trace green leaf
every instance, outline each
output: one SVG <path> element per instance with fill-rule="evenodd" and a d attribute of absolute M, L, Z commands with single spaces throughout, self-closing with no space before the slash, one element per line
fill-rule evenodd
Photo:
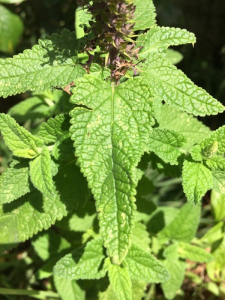
<path fill-rule="evenodd" d="M 107 82 L 89 75 L 80 80 L 71 99 L 71 103 L 86 105 L 89 109 L 83 107 L 75 108 L 71 114 L 73 127 L 71 127 L 72 139 L 75 141 L 74 146 L 81 165 L 81 170 L 87 178 L 91 189 L 95 198 L 100 224 L 100 232 L 104 241 L 104 245 L 108 251 L 108 255 L 113 257 L 113 261 L 118 264 L 122 262 L 127 253 L 129 244 L 135 206 L 134 202 L 135 188 L 140 177 L 135 169 L 149 141 L 149 133 L 153 124 L 152 112 L 152 101 L 151 96 L 145 82 L 140 77 L 132 78 L 116 87 Z"/>
<path fill-rule="evenodd" d="M 61 35 L 54 34 L 50 37 L 39 40 L 39 45 L 34 46 L 31 50 L 25 50 L 24 53 L 17 55 L 12 58 L 8 58 L 4 60 L 0 60 L 0 96 L 6 97 L 10 95 L 14 95 L 29 90 L 39 92 L 50 89 L 53 87 L 64 87 L 79 77 L 81 77 L 87 72 L 80 65 L 76 65 L 77 61 L 77 52 L 79 46 L 74 33 L 69 32 L 69 31 L 65 29 L 61 33 Z"/>
<path fill-rule="evenodd" d="M 183 189 L 186 196 L 189 202 L 196 203 L 198 203 L 201 199 L 206 193 L 206 192 L 212 188 L 213 184 L 212 178 L 212 174 L 210 170 L 202 164 L 197 162 L 190 162 L 186 160 L 184 163 L 183 168 L 182 174 L 183 180 Z"/>
<path fill-rule="evenodd" d="M 186 138 L 182 135 L 181 134 L 171 130 L 165 129 L 156 128 L 156 130 L 155 128 L 150 136 L 150 142 L 148 146 L 150 151 L 152 151 L 156 154 L 164 161 L 173 165 L 177 165 L 179 163 L 178 162 L 177 158 L 182 154 L 182 150 L 179 149 L 186 143 Z"/>
<path fill-rule="evenodd" d="M 20 157 L 28 158 L 32 159 L 39 155 L 41 149 L 44 145 L 43 141 L 37 137 L 34 136 L 25 129 L 17 124 L 14 119 L 9 116 L 10 115 L 0 114 L 0 130 L 5 142 L 14 155 Z"/>
<path fill-rule="evenodd" d="M 212 132 L 210 136 L 201 142 L 200 145 L 203 150 L 205 149 L 209 151 L 208 155 L 205 155 L 210 158 L 211 155 L 215 155 L 216 153 L 220 154 L 224 154 L 225 152 L 225 126 L 224 126 L 222 127 L 221 127 L 217 130 Z M 209 146 L 210 148 L 210 149 L 208 148 Z"/>
<path fill-rule="evenodd" d="M 58 262 L 54 268 L 54 273 L 56 276 L 68 279 L 98 279 L 105 276 L 106 272 L 106 268 L 105 268 L 103 263 L 105 258 L 102 239 L 96 239 L 98 240 L 93 240 L 89 242 L 84 246 L 78 248 L 74 251 L 64 257 L 60 260 Z"/>
<path fill-rule="evenodd" d="M 184 112 L 182 112 L 165 104 L 166 105 L 161 105 L 159 111 L 157 115 L 157 120 L 160 128 L 164 128 L 178 132 L 187 138 L 187 143 L 183 147 L 183 149 L 190 150 L 194 144 L 198 143 L 205 139 L 206 137 L 210 135 L 210 129 L 204 125 L 194 117 Z"/>
<path fill-rule="evenodd" d="M 76 37 L 78 39 L 79 39 L 85 36 L 84 30 L 83 28 L 84 26 L 89 27 L 89 21 L 90 21 L 92 17 L 91 13 L 89 13 L 87 9 L 83 9 L 82 7 L 78 7 L 76 11 L 75 19 Z"/>
<path fill-rule="evenodd" d="M 39 234 L 39 235 L 32 239 L 32 247 L 33 245 L 35 251 L 42 260 L 45 261 L 52 257 L 56 256 L 61 252 L 65 250 L 70 248 L 70 244 L 69 242 L 54 231 L 50 229 L 46 232 L 43 232 Z"/>
<path fill-rule="evenodd" d="M 14 14 L 4 6 L 0 5 L 0 51 L 11 54 L 14 52 L 15 48 L 17 45 L 23 32 L 23 24 L 21 18 L 15 14 Z M 6 1 L 0 1 L 1 2 L 8 2 Z M 7 1 L 10 3 L 12 2 Z"/>
<path fill-rule="evenodd" d="M 163 256 L 167 259 L 174 260 L 172 259 L 177 259 L 179 258 L 178 251 L 178 245 L 179 247 L 178 243 L 176 243 L 169 245 L 163 252 Z"/>
<path fill-rule="evenodd" d="M 166 268 L 165 268 L 163 264 L 156 259 L 153 255 L 143 250 L 136 245 L 133 244 L 131 247 L 125 260 L 127 263 L 129 270 L 130 275 L 132 279 L 143 280 L 148 282 L 152 282 L 156 283 L 163 282 L 169 279 L 169 275 Z"/>
<path fill-rule="evenodd" d="M 205 162 L 207 166 L 208 167 L 213 171 L 219 170 L 221 171 L 225 171 L 225 158 L 224 158 L 221 156 L 216 155 L 212 157 L 211 158 L 206 160 Z"/>
<path fill-rule="evenodd" d="M 213 189 L 217 192 L 221 194 L 225 195 L 225 172 L 223 171 L 214 171 L 213 173 L 212 171 L 213 181 Z"/>
<path fill-rule="evenodd" d="M 167 299 L 174 299 L 176 293 L 182 284 L 182 283 L 184 279 L 185 271 L 186 267 L 186 263 L 182 261 L 174 259 L 172 260 L 169 259 L 164 261 L 165 266 L 168 270 L 170 275 L 170 279 L 166 282 L 162 283 L 161 286 L 163 290 L 164 294 Z"/>
<path fill-rule="evenodd" d="M 187 112 L 196 116 L 214 115 L 224 111 L 224 106 L 215 99 L 209 95 L 206 91 L 196 86 L 191 80 L 187 78 L 185 74 L 167 61 L 163 57 L 160 53 L 156 53 L 152 52 L 146 59 L 141 76 L 146 78 L 149 82 L 149 86 L 154 94 L 159 97 L 171 106 Z"/>
<path fill-rule="evenodd" d="M 73 143 L 71 139 L 71 133 L 69 132 L 70 124 L 70 119 L 68 115 L 66 114 L 60 114 L 55 117 L 48 120 L 47 123 L 43 123 L 41 127 L 38 135 L 40 136 L 47 145 L 52 145 L 52 151 L 51 153 L 53 157 L 57 160 L 66 160 L 71 157 L 74 157 L 74 152 Z"/>
<path fill-rule="evenodd" d="M 191 241 L 195 235 L 198 225 L 199 222 L 201 209 L 200 206 L 194 206 L 193 204 L 187 203 L 179 210 L 179 212 L 172 222 L 170 222 L 168 226 L 164 227 L 164 229 L 159 233 L 158 238 L 166 241 L 170 239 L 177 241 L 186 242 L 191 242 Z"/>
<path fill-rule="evenodd" d="M 141 224 L 143 223 L 136 222 L 132 231 L 131 240 L 133 244 L 135 244 L 140 247 L 145 251 L 149 251 L 150 239 L 146 226 L 147 225 Z"/>
<path fill-rule="evenodd" d="M 128 268 L 120 265 L 116 265 L 110 264 L 109 268 L 108 269 L 108 274 L 111 286 L 118 300 L 128 300 L 132 299 L 132 285 L 130 277 Z"/>
<path fill-rule="evenodd" d="M 16 201 L 11 203 L 2 205 L 0 208 L 0 229 L 1 233 L 0 240 L 0 244 L 4 245 L 7 244 L 22 242 L 31 237 L 39 231 L 49 228 L 57 220 L 61 219 L 80 205 L 84 205 L 89 197 L 89 193 L 86 182 L 79 169 L 74 163 L 71 163 L 60 166 L 58 174 L 54 177 L 57 193 L 50 197 L 43 197 L 40 192 L 34 190 L 30 193 L 25 195 Z"/>
<path fill-rule="evenodd" d="M 213 252 L 214 260 L 210 263 L 207 264 L 207 273 L 209 277 L 212 281 L 219 282 L 224 282 L 225 280 L 225 254 L 224 256 L 225 248 L 225 239 L 223 236 L 223 238 L 216 248 Z"/>
<path fill-rule="evenodd" d="M 204 262 L 210 262 L 213 260 L 213 256 L 209 253 L 203 249 L 199 247 L 186 243 L 180 243 L 180 245 L 178 248 L 178 252 L 180 257 L 184 259 L 188 259 L 194 261 L 203 263 Z"/>
<path fill-rule="evenodd" d="M 14 167 L 7 168 L 5 172 L 0 176 L 0 204 L 9 203 L 19 198 L 27 193 L 31 192 L 31 185 L 29 179 L 29 166 L 27 162 L 23 161 L 19 162 L 12 166 Z"/>
<path fill-rule="evenodd" d="M 157 52 L 165 52 L 169 46 L 185 44 L 190 43 L 194 44 L 196 41 L 195 34 L 191 33 L 184 29 L 183 30 L 179 28 L 161 27 L 154 27 L 145 34 L 138 37 L 137 44 L 138 45 L 144 47 L 138 52 L 140 59 L 144 59 L 148 57 L 150 53 Z"/>
<path fill-rule="evenodd" d="M 52 115 L 53 112 L 55 108 L 53 104 L 53 106 L 48 105 L 44 99 L 38 96 L 33 96 L 35 97 L 28 98 L 25 100 L 20 102 L 9 110 L 8 113 L 11 117 L 15 118 L 17 122 L 24 122 L 30 119 L 34 120 L 38 118 L 44 118 Z"/>
<path fill-rule="evenodd" d="M 78 208 L 74 214 L 70 214 L 59 222 L 56 223 L 56 226 L 63 229 L 72 231 L 81 232 L 85 232 L 92 227 L 94 221 L 96 217 L 96 211 L 94 203 L 94 201 L 89 201 L 85 207 Z"/>
<path fill-rule="evenodd" d="M 136 6 L 134 22 L 135 22 L 134 30 L 143 30 L 154 27 L 156 23 L 156 18 L 155 7 L 152 0 L 144 0 L 146 1 L 139 0 L 135 0 L 134 3 L 135 7 Z"/>
<path fill-rule="evenodd" d="M 166 60 L 170 62 L 171 64 L 175 65 L 182 61 L 183 59 L 183 55 L 179 52 L 172 49 L 168 49 L 166 53 L 166 57 L 165 55 Z"/>
<path fill-rule="evenodd" d="M 191 152 L 191 156 L 194 161 L 201 162 L 203 159 L 202 153 L 202 149 L 201 149 L 200 145 L 196 145 L 192 148 Z"/>
<path fill-rule="evenodd" d="M 56 289 L 60 296 L 62 300 L 84 300 L 86 299 L 85 295 L 85 291 L 83 291 L 75 280 L 71 280 L 63 278 L 60 278 L 56 276 L 54 276 L 54 282 Z"/>
<path fill-rule="evenodd" d="M 224 193 L 223 195 L 219 193 L 214 190 L 213 190 L 211 194 L 211 204 L 213 213 L 216 221 L 219 221 L 224 219 L 225 217 L 225 197 Z"/>
<path fill-rule="evenodd" d="M 51 160 L 50 153 L 47 147 L 45 146 L 44 146 L 39 156 L 30 162 L 30 177 L 33 184 L 41 193 L 47 196 L 53 195 L 54 193 L 53 181 L 52 177 L 51 168 Z"/>

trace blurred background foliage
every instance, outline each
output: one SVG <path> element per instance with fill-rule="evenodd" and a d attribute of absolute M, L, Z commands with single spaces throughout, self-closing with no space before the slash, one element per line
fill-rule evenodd
<path fill-rule="evenodd" d="M 0 299 L 6 300 L 39 299 L 47 299 L 78 300 L 84 299 L 83 289 L 87 290 L 85 299 L 98 299 L 97 291 L 103 291 L 108 282 L 84 281 L 70 284 L 66 291 L 62 288 L 66 283 L 54 281 L 52 277 L 52 267 L 58 259 L 75 247 L 80 245 L 98 232 L 96 218 L 92 199 L 88 208 L 66 218 L 47 231 L 39 234 L 30 241 L 21 244 L 14 250 L 5 253 L 0 260 Z M 168 53 L 176 62 L 180 61 L 177 66 L 198 85 L 205 89 L 225 105 L 225 0 L 155 0 L 159 25 L 184 28 L 196 34 L 197 42 L 193 47 L 189 45 L 176 47 L 180 54 L 174 56 L 173 52 Z M 40 38 L 55 32 L 60 33 L 63 27 L 73 31 L 75 27 L 75 12 L 77 5 L 76 0 L 0 0 L 0 58 L 9 57 L 35 45 Z M 202 203 L 202 216 L 194 243 L 207 248 L 214 254 L 216 259 L 209 264 L 188 262 L 188 267 L 182 287 L 173 299 L 180 300 L 192 299 L 203 300 L 225 299 L 225 196 L 214 192 L 205 194 Z M 180 179 L 167 178 L 148 167 L 145 177 L 140 181 L 137 197 L 148 201 L 148 212 L 145 205 L 138 207 L 137 218 L 147 225 L 154 247 L 153 252 L 158 253 L 159 249 L 152 228 L 163 226 L 156 217 L 156 206 L 172 208 L 165 210 L 160 208 L 160 213 L 165 219 L 169 219 L 186 201 L 182 192 Z M 34 133 L 43 121 L 65 109 L 65 102 L 68 106 L 68 95 L 61 91 L 47 91 L 38 96 L 29 92 L 4 99 L 0 99 L 0 112 L 8 113 L 26 128 Z M 11 154 L 0 139 L 0 173 L 6 168 L 11 158 Z M 148 285 L 144 300 L 165 299 L 159 286 Z M 207 117 L 201 120 L 213 130 L 224 124 L 224 114 Z M 27 112 L 26 116 L 18 114 L 22 105 L 26 105 Z M 1 288 L 7 289 L 7 295 L 2 292 Z M 72 296 L 68 294 L 73 290 Z"/>

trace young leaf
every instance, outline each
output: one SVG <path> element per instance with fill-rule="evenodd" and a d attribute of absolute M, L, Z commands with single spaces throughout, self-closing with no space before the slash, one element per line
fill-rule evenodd
<path fill-rule="evenodd" d="M 44 146 L 39 156 L 30 162 L 30 177 L 33 184 L 41 193 L 47 196 L 53 195 L 54 193 L 53 181 L 52 177 L 51 168 L 51 160 L 50 153 L 47 147 L 45 146 Z"/>
<path fill-rule="evenodd" d="M 195 162 L 190 162 L 186 160 L 184 163 L 183 168 L 182 174 L 183 180 L 183 186 L 184 192 L 189 202 L 198 203 L 208 190 L 209 190 L 213 187 L 212 175 L 211 171 L 201 163 Z"/>
<path fill-rule="evenodd" d="M 169 259 L 166 259 L 164 263 L 166 268 L 168 269 L 170 275 L 170 279 L 167 281 L 161 284 L 164 294 L 167 299 L 174 299 L 176 293 L 182 284 L 184 278 L 186 266 L 186 263 L 182 261 L 174 259 L 173 260 Z"/>
<path fill-rule="evenodd" d="M 29 167 L 27 162 L 25 161 L 21 161 L 11 167 L 6 169 L 6 170 L 0 177 L 0 204 L 9 203 L 19 198 L 27 193 L 31 192 L 31 185 L 29 179 Z"/>
<path fill-rule="evenodd" d="M 156 259 L 153 255 L 147 252 L 146 252 L 134 244 L 133 244 L 130 249 L 125 260 L 127 263 L 129 270 L 129 271 L 131 278 L 135 279 L 140 280 L 140 279 L 148 282 L 152 282 L 156 283 L 163 282 L 169 279 L 169 275 L 166 268 L 165 268 L 163 264 Z"/>
<path fill-rule="evenodd" d="M 213 214 L 215 218 L 216 221 L 219 221 L 224 219 L 225 217 L 225 195 L 220 194 L 217 192 L 213 190 L 211 194 L 211 202 Z M 213 231 L 213 236 L 215 237 L 216 235 Z M 219 236 L 218 241 L 221 236 L 219 233 Z"/>
<path fill-rule="evenodd" d="M 209 137 L 201 142 L 200 145 L 203 150 L 208 148 L 209 146 L 211 149 L 210 153 L 207 156 L 209 157 L 214 154 L 215 155 L 216 153 L 220 154 L 224 154 L 225 152 L 225 126 L 221 127 L 217 130 L 211 133 L 210 137 Z"/>
<path fill-rule="evenodd" d="M 137 45 L 144 47 L 140 50 L 139 55 L 140 59 L 144 59 L 149 56 L 150 53 L 155 52 L 165 52 L 169 46 L 185 44 L 190 43 L 194 44 L 196 41 L 195 34 L 191 33 L 184 29 L 183 30 L 179 28 L 161 27 L 154 27 L 145 34 L 144 35 L 140 35 L 137 41 Z"/>
<path fill-rule="evenodd" d="M 173 220 L 168 226 L 164 227 L 164 229 L 159 233 L 158 238 L 162 240 L 166 240 L 170 239 L 185 242 L 191 242 L 191 241 L 195 235 L 198 225 L 200 217 L 200 213 L 201 211 L 200 206 L 194 206 L 193 204 L 187 203 L 180 209 L 180 210 L 176 217 Z"/>
<path fill-rule="evenodd" d="M 180 245 L 178 248 L 178 252 L 180 257 L 184 259 L 187 259 L 198 262 L 211 262 L 213 259 L 213 255 L 212 255 L 203 249 L 199 247 L 185 243 L 180 243 Z"/>
<path fill-rule="evenodd" d="M 76 250 L 59 260 L 54 268 L 54 273 L 56 276 L 68 279 L 98 279 L 105 276 L 107 270 L 104 265 L 104 261 L 105 257 L 104 252 L 103 243 L 102 239 L 96 239 L 98 240 L 93 240 L 89 242 L 84 246 L 77 248 Z"/>
<path fill-rule="evenodd" d="M 0 96 L 6 97 L 10 95 L 14 95 L 29 90 L 39 92 L 49 89 L 55 86 L 60 87 L 64 87 L 79 77 L 82 77 L 87 71 L 79 65 L 75 65 L 77 62 L 77 53 L 79 44 L 76 40 L 75 33 L 64 29 L 60 35 L 54 33 L 51 37 L 47 37 L 39 40 L 39 44 L 34 46 L 31 50 L 25 50 L 24 53 L 17 55 L 12 58 L 2 59 L 0 61 Z"/>
<path fill-rule="evenodd" d="M 175 65 L 177 64 L 183 60 L 183 55 L 179 52 L 172 49 L 167 49 L 165 58 L 167 58 L 165 59 L 171 63 L 171 64 Z"/>
<path fill-rule="evenodd" d="M 224 111 L 224 106 L 202 89 L 196 86 L 191 80 L 187 78 L 185 74 L 167 61 L 158 53 L 153 52 L 147 57 L 143 67 L 143 71 L 141 76 L 146 78 L 149 82 L 149 87 L 155 95 L 159 97 L 171 106 L 187 112 L 196 116 L 214 115 Z"/>
<path fill-rule="evenodd" d="M 44 197 L 36 190 L 34 190 L 30 193 L 25 195 L 16 201 L 11 203 L 2 205 L 0 208 L 0 229 L 1 233 L 0 240 L 0 244 L 8 244 L 22 242 L 31 237 L 39 231 L 49 228 L 57 220 L 61 219 L 80 205 L 84 205 L 89 197 L 89 193 L 86 182 L 77 166 L 72 163 L 70 164 L 66 164 L 60 167 L 58 174 L 54 177 L 57 193 L 50 197 Z"/>
<path fill-rule="evenodd" d="M 135 190 L 139 176 L 136 175 L 135 168 L 141 157 L 147 144 L 149 144 L 149 133 L 153 124 L 152 112 L 152 97 L 144 81 L 140 78 L 133 78 L 116 87 L 112 84 L 89 75 L 80 80 L 74 92 L 71 102 L 75 104 L 82 104 L 92 109 L 76 108 L 71 114 L 73 127 L 71 127 L 72 137 L 76 151 L 76 156 L 78 156 L 82 171 L 87 178 L 91 189 L 95 198 L 100 224 L 100 232 L 103 237 L 104 244 L 108 251 L 108 255 L 113 257 L 114 262 L 118 264 L 122 262 L 127 253 L 129 244 L 135 206 L 134 201 Z"/>
<path fill-rule="evenodd" d="M 44 145 L 43 141 L 39 138 L 34 136 L 25 129 L 17 124 L 14 119 L 9 116 L 10 115 L 0 114 L 0 127 L 1 133 L 3 136 L 5 142 L 14 155 L 20 157 L 28 158 L 32 159 L 39 155 L 40 151 L 40 150 Z"/>
<path fill-rule="evenodd" d="M 150 136 L 150 141 L 148 146 L 150 151 L 152 151 L 156 154 L 164 161 L 173 165 L 177 165 L 178 164 L 178 160 L 177 159 L 182 153 L 182 151 L 178 148 L 181 148 L 186 141 L 186 138 L 182 135 L 181 134 L 171 130 L 165 129 L 155 128 Z"/>
<path fill-rule="evenodd" d="M 211 132 L 209 128 L 204 125 L 194 117 L 184 112 L 182 112 L 166 104 L 161 105 L 157 115 L 157 121 L 159 124 L 159 128 L 164 128 L 178 132 L 187 138 L 187 143 L 183 147 L 183 149 L 190 151 L 193 145 L 200 142 L 210 135 Z"/>
<path fill-rule="evenodd" d="M 71 280 L 54 276 L 54 282 L 56 289 L 60 296 L 62 300 L 84 300 L 86 299 L 85 295 L 85 291 L 83 291 L 75 280 Z"/>
<path fill-rule="evenodd" d="M 134 4 L 136 7 L 135 13 L 135 17 L 134 21 L 135 23 L 134 30 L 138 31 L 139 30 L 143 30 L 154 27 L 156 23 L 156 18 L 155 7 L 153 3 L 153 0 L 144 0 L 146 1 L 138 0 L 134 0 Z"/>

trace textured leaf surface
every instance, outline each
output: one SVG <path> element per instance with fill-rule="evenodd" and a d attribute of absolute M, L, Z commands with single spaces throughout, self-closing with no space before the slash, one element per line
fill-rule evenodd
<path fill-rule="evenodd" d="M 179 256 L 184 259 L 187 259 L 198 262 L 210 262 L 213 260 L 213 256 L 209 253 L 203 249 L 199 247 L 185 243 L 181 243 L 179 248 L 178 249 Z"/>
<path fill-rule="evenodd" d="M 176 217 L 173 220 L 168 226 L 164 227 L 164 228 L 159 234 L 159 238 L 163 240 L 163 239 L 167 240 L 170 239 L 188 243 L 192 240 L 195 235 L 198 225 L 200 217 L 200 210 L 201 212 L 200 206 L 194 206 L 193 204 L 187 203 L 180 209 L 180 210 Z"/>
<path fill-rule="evenodd" d="M 43 147 L 44 145 L 43 141 L 37 137 L 34 136 L 25 129 L 17 124 L 14 119 L 9 116 L 10 115 L 0 114 L 0 130 L 5 142 L 11 151 L 12 151 L 15 156 L 27 158 L 33 158 L 39 154 L 41 149 L 37 149 Z"/>
<path fill-rule="evenodd" d="M 196 116 L 214 115 L 220 112 L 224 112 L 224 106 L 202 89 L 196 86 L 191 80 L 187 78 L 185 74 L 172 65 L 166 60 L 158 53 L 151 53 L 144 64 L 142 76 L 149 79 L 149 85 L 156 96 L 160 97 L 160 98 L 173 107 L 178 108 L 183 111 L 185 111 Z"/>
<path fill-rule="evenodd" d="M 155 7 L 152 0 L 147 0 L 143 1 L 141 0 L 135 0 L 134 3 L 135 6 L 136 4 L 135 16 L 135 20 L 134 18 L 135 25 L 134 30 L 143 30 L 154 27 L 156 23 L 156 18 Z"/>
<path fill-rule="evenodd" d="M 16 201 L 11 203 L 2 205 L 0 208 L 0 229 L 1 233 L 0 240 L 0 244 L 5 244 L 22 242 L 31 237 L 39 231 L 49 228 L 56 220 L 60 220 L 64 216 L 80 205 L 84 204 L 89 196 L 86 182 L 79 170 L 80 169 L 73 164 L 68 164 L 61 167 L 58 174 L 54 178 L 56 189 L 59 193 L 49 197 L 44 197 L 36 190 L 32 191 L 31 193 L 27 194 Z"/>
<path fill-rule="evenodd" d="M 184 112 L 182 112 L 165 104 L 166 105 L 161 105 L 157 115 L 157 122 L 159 123 L 159 127 L 165 128 L 170 130 L 174 130 L 180 133 L 187 138 L 187 142 L 183 147 L 183 149 L 190 150 L 194 144 L 200 142 L 210 135 L 211 132 L 209 128 L 204 125 L 194 117 Z"/>
<path fill-rule="evenodd" d="M 83 291 L 75 280 L 71 280 L 54 276 L 54 282 L 56 289 L 60 296 L 62 300 L 85 300 L 86 298 L 85 296 L 85 292 Z"/>
<path fill-rule="evenodd" d="M 205 162 L 207 166 L 208 167 L 213 171 L 219 170 L 221 171 L 225 171 L 225 158 L 224 158 L 221 156 L 216 155 L 211 158 L 206 160 Z"/>
<path fill-rule="evenodd" d="M 216 141 L 216 149 L 218 154 L 224 154 L 225 152 L 225 126 L 221 127 L 217 130 L 213 132 L 212 133 L 209 138 L 206 139 L 201 142 L 200 145 L 202 149 L 206 148 L 209 146 L 213 146 L 213 145 Z"/>
<path fill-rule="evenodd" d="M 33 184 L 43 195 L 49 196 L 54 194 L 54 190 L 52 177 L 51 168 L 51 160 L 50 153 L 47 147 L 45 146 L 44 146 L 39 156 L 30 162 L 30 177 Z"/>
<path fill-rule="evenodd" d="M 0 5 L 0 51 L 11 54 L 14 52 L 15 47 L 18 43 L 20 38 L 23 31 L 23 24 L 21 18 L 17 15 L 12 13 L 11 11 L 4 7 L 5 6 Z M 6 1 L 0 1 L 1 2 L 8 2 Z"/>
<path fill-rule="evenodd" d="M 102 238 L 97 240 L 93 240 L 89 242 L 84 246 L 78 248 L 73 252 L 69 254 L 64 257 L 58 262 L 54 268 L 54 274 L 60 277 L 70 279 L 98 279 L 105 276 L 106 272 L 106 268 L 103 265 L 105 256 L 104 254 Z"/>
<path fill-rule="evenodd" d="M 142 250 L 142 249 L 137 246 L 133 244 L 130 249 L 126 258 L 126 261 L 128 265 L 130 275 L 134 279 L 141 280 L 139 279 L 144 280 L 148 282 L 152 282 L 156 283 L 163 282 L 169 279 L 169 276 L 167 270 L 162 263 L 161 263 L 151 254 Z"/>
<path fill-rule="evenodd" d="M 144 81 L 140 78 L 130 79 L 125 83 L 115 87 L 106 82 L 91 76 L 87 76 L 80 80 L 74 92 L 71 102 L 75 104 L 82 104 L 94 110 L 89 110 L 85 108 L 76 108 L 71 114 L 73 127 L 71 127 L 72 137 L 76 151 L 76 156 L 78 156 L 82 171 L 87 178 L 97 203 L 98 216 L 100 223 L 100 232 L 103 237 L 105 247 L 108 248 L 108 254 L 113 257 L 115 263 L 119 263 L 123 260 L 128 250 L 128 248 L 135 206 L 134 201 L 135 189 L 139 177 L 135 171 L 135 167 L 139 161 L 149 140 L 149 134 L 153 123 L 152 114 L 152 100 L 151 95 Z"/>
<path fill-rule="evenodd" d="M 0 204 L 9 203 L 30 192 L 31 189 L 31 185 L 29 179 L 29 168 L 27 162 L 19 162 L 19 163 L 12 167 L 6 169 L 6 170 L 0 177 Z"/>
<path fill-rule="evenodd" d="M 125 267 L 117 265 L 110 264 L 108 271 L 109 280 L 113 290 L 118 300 L 128 300 L 132 299 L 132 286 L 129 271 L 127 267 Z"/>
<path fill-rule="evenodd" d="M 0 60 L 0 96 L 5 97 L 30 90 L 40 92 L 56 86 L 60 87 L 64 87 L 79 77 L 83 76 L 86 71 L 80 65 L 74 66 L 77 62 L 77 57 L 78 43 L 76 40 L 75 33 L 70 33 L 68 30 L 64 29 L 60 35 L 54 34 L 50 37 L 46 37 L 45 39 L 39 40 L 39 45 L 34 46 L 31 50 L 25 50 L 24 53 L 17 55 L 12 58 L 8 58 L 4 60 Z"/>
<path fill-rule="evenodd" d="M 177 165 L 178 164 L 178 160 L 176 159 L 183 153 L 180 149 L 186 141 L 186 138 L 182 135 L 181 134 L 171 130 L 165 129 L 155 128 L 150 136 L 149 150 L 154 152 L 162 159 L 167 163 L 169 163 L 173 165 Z"/>
<path fill-rule="evenodd" d="M 144 60 L 147 56 L 148 58 L 149 53 L 156 52 L 165 52 L 166 50 L 169 46 L 185 44 L 190 43 L 194 44 L 196 41 L 195 34 L 191 33 L 184 29 L 183 30 L 179 28 L 161 27 L 154 27 L 145 34 L 144 35 L 140 35 L 136 44 L 143 47 L 139 53 L 139 57 Z"/>
<path fill-rule="evenodd" d="M 165 266 L 168 270 L 170 275 L 170 279 L 166 282 L 162 283 L 161 287 L 162 287 L 164 294 L 167 299 L 174 299 L 176 293 L 182 284 L 182 283 L 184 279 L 186 264 L 185 262 L 178 260 L 173 260 L 166 260 L 165 262 Z"/>
<path fill-rule="evenodd" d="M 70 119 L 68 115 L 66 114 L 61 114 L 53 118 L 49 119 L 46 123 L 43 123 L 40 129 L 39 135 L 44 141 L 47 145 L 51 145 L 52 147 L 52 151 L 51 153 L 53 157 L 57 160 L 66 160 L 69 158 L 74 156 L 74 152 L 73 143 L 71 139 L 71 134 L 69 131 L 70 123 Z"/>
<path fill-rule="evenodd" d="M 197 162 L 193 162 L 185 161 L 183 167 L 182 175 L 183 179 L 183 189 L 188 201 L 196 203 L 198 203 L 205 194 L 207 191 L 211 189 L 213 185 L 212 174 L 210 170 L 202 164 Z"/>

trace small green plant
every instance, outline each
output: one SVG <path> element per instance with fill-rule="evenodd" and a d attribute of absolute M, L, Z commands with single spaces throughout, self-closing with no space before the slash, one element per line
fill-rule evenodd
<path fill-rule="evenodd" d="M 168 51 L 168 47 L 187 43 L 194 44 L 196 40 L 194 34 L 180 28 L 157 27 L 155 9 L 152 0 L 119 1 L 113 0 L 91 1 L 80 0 L 76 23 L 76 33 L 64 29 L 60 35 L 56 34 L 40 40 L 39 44 L 21 54 L 0 61 L 0 95 L 5 97 L 30 90 L 34 92 L 32 96 L 11 109 L 8 114 L 0 114 L 0 130 L 5 142 L 13 154 L 13 160 L 0 178 L 0 225 L 1 231 L 0 238 L 1 250 L 9 249 L 56 223 L 59 228 L 68 227 L 75 223 L 74 230 L 81 226 L 85 232 L 81 245 L 69 253 L 71 246 L 63 237 L 58 236 L 60 251 L 53 254 L 51 264 L 50 275 L 54 264 L 54 283 L 61 297 L 68 300 L 66 293 L 73 289 L 75 299 L 85 299 L 84 291 L 75 280 L 100 279 L 98 299 L 141 300 L 148 283 L 152 284 L 149 294 L 154 294 L 155 283 L 160 283 L 166 298 L 173 299 L 182 283 L 186 267 L 185 259 L 201 262 L 212 262 L 213 256 L 201 247 L 191 244 L 196 232 L 200 217 L 200 200 L 212 188 L 219 193 L 225 193 L 225 126 L 212 132 L 198 120 L 196 116 L 215 115 L 224 111 L 224 106 L 195 84 L 170 62 L 178 62 L 181 56 L 177 52 Z M 183 189 L 188 201 L 181 209 L 156 207 L 147 196 L 152 193 L 149 177 L 150 166 L 167 176 L 182 178 Z M 16 123 L 39 117 L 48 118 L 32 133 Z M 34 248 L 41 242 L 42 236 L 33 242 Z M 88 213 L 95 202 L 96 212 Z M 68 254 L 62 258 L 58 253 L 65 254 L 65 249 Z M 47 257 L 38 250 L 40 257 Z M 99 222 L 93 222 L 96 215 Z"/>

